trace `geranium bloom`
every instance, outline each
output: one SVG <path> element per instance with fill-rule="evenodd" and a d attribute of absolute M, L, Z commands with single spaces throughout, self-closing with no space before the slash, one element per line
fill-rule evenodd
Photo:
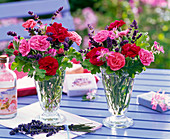
<path fill-rule="evenodd" d="M 86 58 L 86 59 L 90 59 L 89 62 L 94 65 L 100 66 L 104 64 L 106 62 L 98 59 L 99 53 L 101 51 L 106 48 L 102 47 L 97 47 L 99 48 L 94 48 L 89 52 L 87 53 Z"/>
<path fill-rule="evenodd" d="M 140 60 L 143 65 L 148 66 L 152 63 L 150 62 L 154 62 L 154 56 L 152 52 L 144 49 L 141 49 L 139 52 L 139 56 Z"/>
<path fill-rule="evenodd" d="M 70 31 L 68 32 L 69 36 L 68 35 L 69 39 L 70 40 L 71 40 L 75 42 L 78 46 L 80 46 L 82 39 L 80 35 L 79 35 L 74 31 Z"/>
<path fill-rule="evenodd" d="M 29 45 L 31 49 L 37 50 L 40 51 L 46 51 L 47 49 L 48 47 L 49 49 L 50 43 L 50 42 L 46 40 L 47 38 L 47 36 L 46 35 L 40 36 L 42 35 L 34 35 L 36 36 L 32 36 L 28 42 Z"/>
<path fill-rule="evenodd" d="M 44 74 L 49 75 L 55 75 L 56 73 L 56 71 L 59 67 L 58 61 L 54 58 L 50 56 L 45 57 L 41 58 L 38 62 L 39 66 L 39 69 L 43 69 L 46 70 L 46 73 Z"/>
<path fill-rule="evenodd" d="M 155 40 L 154 43 L 154 48 L 159 51 L 163 53 L 164 53 L 164 51 L 163 46 L 160 46 L 159 43 L 158 44 Z"/>
<path fill-rule="evenodd" d="M 22 26 L 25 28 L 34 28 L 36 26 L 37 22 L 32 19 L 27 20 L 24 24 L 23 22 Z"/>
<path fill-rule="evenodd" d="M 126 36 L 128 34 L 129 30 L 128 28 L 127 30 L 119 32 L 118 31 L 118 36 L 121 37 Z"/>
<path fill-rule="evenodd" d="M 138 46 L 135 45 L 137 44 L 128 44 L 130 43 L 126 44 L 122 46 L 122 51 L 120 52 L 124 55 L 126 56 L 124 57 L 134 57 L 139 54 L 137 53 L 139 52 L 141 48 Z"/>
<path fill-rule="evenodd" d="M 21 56 L 27 56 L 30 51 L 30 46 L 29 46 L 27 41 L 24 39 L 23 38 L 20 42 L 19 48 L 19 52 L 23 55 Z"/>
<path fill-rule="evenodd" d="M 105 30 L 102 30 L 98 32 L 93 38 L 96 42 L 102 42 L 106 40 L 109 34 L 109 31 Z"/>
<path fill-rule="evenodd" d="M 109 68 L 114 71 L 121 69 L 123 66 L 124 68 L 125 62 L 125 57 L 121 54 L 117 52 L 112 52 L 114 53 L 110 53 L 110 55 L 108 57 L 107 61 L 107 65 L 111 67 Z"/>
<path fill-rule="evenodd" d="M 109 31 L 109 35 L 107 35 L 111 38 L 109 39 L 113 39 L 118 38 L 118 34 L 117 36 L 113 31 Z"/>
<path fill-rule="evenodd" d="M 114 22 L 109 25 L 108 30 L 112 30 L 113 28 L 117 28 L 123 26 L 125 24 L 126 24 L 123 20 L 117 21 L 119 20 L 115 20 Z"/>
<path fill-rule="evenodd" d="M 100 56 L 97 57 L 98 60 L 103 60 L 104 62 L 106 58 L 107 60 L 107 54 L 109 51 L 109 49 L 105 48 L 103 49 L 100 50 L 102 51 L 97 51 L 96 54 Z"/>
<path fill-rule="evenodd" d="M 51 56 L 55 56 L 57 51 L 56 49 L 49 49 L 48 54 L 51 54 Z"/>
<path fill-rule="evenodd" d="M 62 27 L 62 25 L 60 22 L 59 24 L 55 22 L 52 24 L 53 25 L 47 27 L 46 34 L 53 39 L 54 42 L 57 38 L 59 42 L 64 42 L 65 38 L 69 36 L 68 32 L 66 28 Z"/>

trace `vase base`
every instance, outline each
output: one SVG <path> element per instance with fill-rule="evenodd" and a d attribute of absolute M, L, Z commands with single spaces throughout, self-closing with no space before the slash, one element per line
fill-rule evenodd
<path fill-rule="evenodd" d="M 112 128 L 127 128 L 133 125 L 133 119 L 129 118 L 125 116 L 110 116 L 112 117 L 108 117 L 103 120 L 103 124 L 107 127 Z"/>
<path fill-rule="evenodd" d="M 36 119 L 42 121 L 43 123 L 56 125 L 57 124 L 61 124 L 67 119 L 61 114 L 56 113 L 55 115 L 52 115 L 45 113 L 42 114 L 37 116 Z"/>

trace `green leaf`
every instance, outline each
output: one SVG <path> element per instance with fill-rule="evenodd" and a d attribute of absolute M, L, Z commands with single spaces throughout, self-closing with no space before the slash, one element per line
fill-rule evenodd
<path fill-rule="evenodd" d="M 7 56 L 11 56 L 15 54 L 13 54 L 14 50 L 15 49 L 10 48 L 12 49 L 6 49 L 3 51 L 7 52 L 5 53 L 9 55 Z"/>
<path fill-rule="evenodd" d="M 11 69 L 14 70 L 15 70 L 18 65 L 18 63 L 14 62 L 13 62 L 11 66 Z"/>

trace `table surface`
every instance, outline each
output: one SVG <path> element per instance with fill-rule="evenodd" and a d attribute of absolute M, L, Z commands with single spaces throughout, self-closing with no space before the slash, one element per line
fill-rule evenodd
<path fill-rule="evenodd" d="M 167 94 L 170 94 L 170 70 L 156 69 L 147 69 L 146 71 L 136 76 L 133 91 L 131 100 L 128 112 L 127 111 L 127 116 L 131 117 L 134 121 L 134 125 L 132 127 L 125 129 L 116 129 L 112 130 L 104 126 L 93 133 L 89 133 L 84 136 L 80 137 L 80 136 L 75 139 L 81 138 L 94 139 L 104 139 L 117 138 L 121 139 L 130 138 L 161 139 L 170 139 L 170 110 L 164 113 L 160 113 L 151 109 L 141 106 L 136 103 L 137 99 L 137 95 L 151 91 L 157 91 L 160 89 L 165 90 Z M 68 112 L 90 119 L 101 123 L 104 118 L 110 115 L 107 109 L 107 106 L 103 86 L 101 80 L 98 83 L 97 97 L 94 101 L 88 102 L 83 102 L 81 97 L 69 97 L 63 94 L 61 105 L 61 109 Z M 18 108 L 24 107 L 30 104 L 38 101 L 36 94 L 31 96 L 21 97 L 18 98 Z M 0 126 L 0 138 L 13 138 L 17 139 L 30 138 L 21 134 L 13 136 L 9 136 L 9 131 L 11 130 L 1 125 Z"/>

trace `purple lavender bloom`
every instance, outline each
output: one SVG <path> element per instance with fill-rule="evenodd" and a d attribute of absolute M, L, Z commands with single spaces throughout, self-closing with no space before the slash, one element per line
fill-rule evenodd
<path fill-rule="evenodd" d="M 32 11 L 28 11 L 28 14 L 33 15 L 33 12 Z"/>
<path fill-rule="evenodd" d="M 136 39 L 139 39 L 142 35 L 142 33 L 140 33 L 137 37 Z"/>
<path fill-rule="evenodd" d="M 117 46 L 118 45 L 116 40 L 113 39 L 112 42 L 114 46 Z"/>
<path fill-rule="evenodd" d="M 112 41 L 109 36 L 107 39 L 107 47 L 110 48 L 112 47 Z"/>
<path fill-rule="evenodd" d="M 133 36 L 136 36 L 138 32 L 138 30 L 135 30 L 133 34 Z"/>
<path fill-rule="evenodd" d="M 12 31 L 8 31 L 7 34 L 8 35 L 13 36 L 17 36 L 17 33 Z"/>
<path fill-rule="evenodd" d="M 50 41 L 54 40 L 50 37 L 49 37 L 45 40 Z"/>
<path fill-rule="evenodd" d="M 115 52 L 119 52 L 119 48 L 115 48 Z"/>
<path fill-rule="evenodd" d="M 11 35 L 12 33 L 12 31 L 8 31 L 7 34 L 7 35 Z"/>
<path fill-rule="evenodd" d="M 41 54 L 37 54 L 36 56 L 36 60 L 38 60 L 43 57 L 42 56 Z"/>
<path fill-rule="evenodd" d="M 38 15 L 34 15 L 34 18 L 35 20 L 39 18 L 39 16 Z"/>
<path fill-rule="evenodd" d="M 36 58 L 36 56 L 34 55 L 28 55 L 27 58 Z"/>
<path fill-rule="evenodd" d="M 63 7 L 60 7 L 58 10 L 59 12 L 63 10 Z"/>
<path fill-rule="evenodd" d="M 49 36 L 52 35 L 54 34 L 51 32 L 48 32 L 45 34 Z"/>
<path fill-rule="evenodd" d="M 137 25 L 137 24 L 136 20 L 135 20 L 131 23 L 135 26 Z"/>
<path fill-rule="evenodd" d="M 109 28 L 108 24 L 105 28 L 105 30 L 108 30 L 108 26 Z"/>

